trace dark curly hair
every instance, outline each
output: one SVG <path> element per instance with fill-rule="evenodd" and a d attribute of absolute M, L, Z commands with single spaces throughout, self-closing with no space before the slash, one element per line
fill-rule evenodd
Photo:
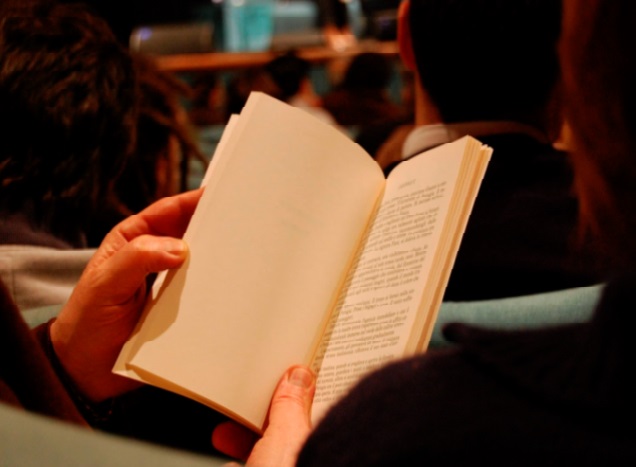
<path fill-rule="evenodd" d="M 207 166 L 207 159 L 202 153 L 198 145 L 184 105 L 192 96 L 192 89 L 184 82 L 171 73 L 160 70 L 153 58 L 137 53 L 131 53 L 137 74 L 139 94 L 139 110 L 136 125 L 136 143 L 134 151 L 128 158 L 123 170 L 100 207 L 95 213 L 88 236 L 88 246 L 98 246 L 107 232 L 127 216 L 137 213 L 161 197 L 174 195 L 188 189 L 188 177 L 190 168 L 193 163 L 201 163 L 204 170 Z"/>
<path fill-rule="evenodd" d="M 79 4 L 57 4 L 46 1 L 21 1 L 4 1 L 0 11 L 0 127 L 3 133 L 0 139 L 0 210 L 8 214 L 25 213 L 32 220 L 35 229 L 48 231 L 68 241 L 76 240 L 85 228 L 81 223 L 106 195 L 134 146 L 138 103 L 136 74 L 130 54 L 116 39 L 104 21 Z"/>

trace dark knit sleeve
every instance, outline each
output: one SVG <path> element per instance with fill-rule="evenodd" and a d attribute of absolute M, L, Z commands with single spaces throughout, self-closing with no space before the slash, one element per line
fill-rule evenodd
<path fill-rule="evenodd" d="M 30 330 L 0 280 L 0 402 L 44 415 L 86 426 L 87 424 L 104 431 L 177 448 L 215 455 L 220 455 L 211 445 L 211 433 L 216 425 L 227 418 L 195 401 L 152 387 L 144 387 L 101 404 L 93 405 L 83 397 L 63 369 L 53 349 L 49 335 L 50 322 Z"/>
<path fill-rule="evenodd" d="M 63 385 L 58 378 L 42 347 L 37 340 L 37 334 L 32 333 L 2 283 L 0 281 L 0 383 L 2 400 L 15 406 L 21 406 L 27 410 L 80 424 L 86 424 Z"/>
<path fill-rule="evenodd" d="M 111 399 L 98 403 L 94 403 L 87 399 L 76 386 L 64 369 L 56 354 L 50 338 L 50 326 L 54 320 L 54 318 L 48 322 L 34 328 L 33 332 L 45 353 L 57 377 L 64 387 L 68 395 L 75 405 L 86 422 L 92 426 L 100 428 L 104 428 L 112 416 L 115 404 L 115 399 Z"/>

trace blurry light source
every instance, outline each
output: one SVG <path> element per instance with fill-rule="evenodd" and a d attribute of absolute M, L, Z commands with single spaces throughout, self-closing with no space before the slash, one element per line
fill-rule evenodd
<path fill-rule="evenodd" d="M 214 29 L 212 25 L 208 23 L 188 23 L 184 24 L 168 24 L 148 26 L 140 26 L 134 29 L 131 34 L 129 44 L 131 50 L 144 53 L 160 55 L 165 54 L 192 53 L 200 53 L 211 52 L 214 47 L 214 42 L 213 35 Z"/>

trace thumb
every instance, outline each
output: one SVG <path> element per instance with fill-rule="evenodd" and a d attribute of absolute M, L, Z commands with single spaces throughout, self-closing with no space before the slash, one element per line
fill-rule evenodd
<path fill-rule="evenodd" d="M 212 441 L 215 448 L 226 454 L 239 459 L 249 458 L 247 462 L 247 466 L 273 466 L 282 467 L 294 465 L 297 454 L 311 428 L 310 415 L 311 404 L 315 390 L 315 376 L 309 369 L 299 366 L 290 368 L 282 377 L 273 396 L 268 417 L 269 422 L 261 439 L 254 446 L 255 434 L 247 429 L 233 422 L 222 423 L 215 428 L 212 437 Z"/>
<path fill-rule="evenodd" d="M 151 273 L 159 272 L 163 270 L 175 268 L 181 265 L 187 257 L 188 246 L 183 240 L 167 236 L 163 236 L 142 235 L 132 240 L 120 250 L 120 254 L 116 254 L 112 257 L 113 263 L 109 266 L 126 270 L 138 270 L 142 278 Z"/>
<path fill-rule="evenodd" d="M 298 454 L 311 429 L 310 411 L 315 389 L 316 377 L 307 367 L 296 366 L 289 369 L 284 375 L 276 389 L 270 406 L 269 421 L 262 438 L 257 442 L 249 457 L 246 466 L 270 466 L 285 467 L 294 465 Z"/>
<path fill-rule="evenodd" d="M 288 427 L 292 424 L 301 427 L 311 427 L 310 417 L 311 407 L 315 390 L 315 376 L 312 371 L 305 367 L 301 366 L 293 366 L 284 375 L 276 389 L 271 402 L 268 428 Z"/>

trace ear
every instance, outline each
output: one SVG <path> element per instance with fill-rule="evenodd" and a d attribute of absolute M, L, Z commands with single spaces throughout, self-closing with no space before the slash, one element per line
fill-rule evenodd
<path fill-rule="evenodd" d="M 398 13 L 398 27 L 397 32 L 400 55 L 403 62 L 407 69 L 413 71 L 417 71 L 415 57 L 413 52 L 409 21 L 410 4 L 410 0 L 402 0 L 399 6 Z"/>

